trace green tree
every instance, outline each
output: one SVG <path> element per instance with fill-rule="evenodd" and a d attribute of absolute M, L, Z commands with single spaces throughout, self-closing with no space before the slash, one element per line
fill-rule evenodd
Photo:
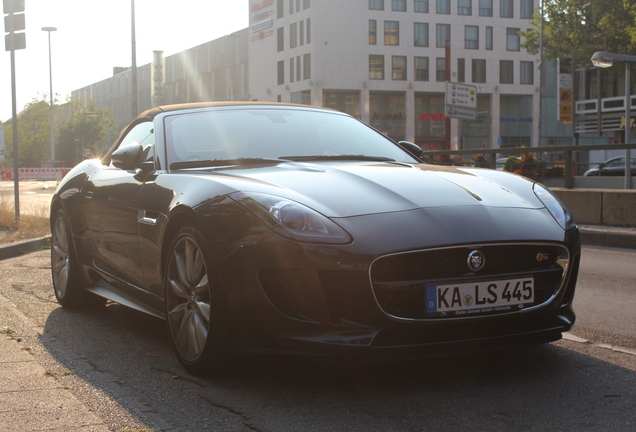
<path fill-rule="evenodd" d="M 67 166 L 73 166 L 87 157 L 100 157 L 103 149 L 107 149 L 110 144 L 107 140 L 113 136 L 115 123 L 112 112 L 105 109 L 97 108 L 94 102 L 90 102 L 85 107 L 83 103 L 71 102 L 68 110 L 70 114 L 69 120 L 59 128 L 58 143 L 59 159 L 64 160 Z"/>
<path fill-rule="evenodd" d="M 19 163 L 20 167 L 40 167 L 42 161 L 49 161 L 51 156 L 50 145 L 50 104 L 45 100 L 48 96 L 44 95 L 39 99 L 35 98 L 29 103 L 25 107 L 18 115 L 18 143 Z M 5 148 L 4 150 L 7 166 L 13 166 L 13 121 L 8 121 L 4 124 L 5 130 Z M 57 123 L 61 117 L 62 107 L 54 105 L 54 121 Z"/>
<path fill-rule="evenodd" d="M 627 55 L 636 55 L 636 2 L 632 0 L 543 0 L 544 14 L 544 57 L 549 60 L 571 58 L 573 67 L 591 67 L 590 57 L 597 51 L 604 51 Z M 537 13 L 529 31 L 520 33 L 524 40 L 523 45 L 531 54 L 539 54 L 540 44 L 541 14 Z"/>

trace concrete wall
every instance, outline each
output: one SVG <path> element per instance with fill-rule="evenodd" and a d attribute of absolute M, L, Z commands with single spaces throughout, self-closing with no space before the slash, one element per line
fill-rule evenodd
<path fill-rule="evenodd" d="M 550 188 L 565 204 L 573 215 L 577 223 L 581 224 L 596 225 L 602 225 L 626 227 L 632 227 L 636 226 L 636 190 L 615 190 Z"/>

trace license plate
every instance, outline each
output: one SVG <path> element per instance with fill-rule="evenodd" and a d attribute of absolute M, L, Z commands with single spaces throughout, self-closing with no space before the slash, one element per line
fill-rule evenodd
<path fill-rule="evenodd" d="M 426 287 L 426 313 L 442 316 L 457 316 L 518 310 L 534 302 L 534 280 L 531 276 L 527 278 L 454 284 L 432 285 Z"/>

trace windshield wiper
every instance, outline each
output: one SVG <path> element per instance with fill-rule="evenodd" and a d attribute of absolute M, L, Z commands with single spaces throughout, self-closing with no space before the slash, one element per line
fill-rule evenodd
<path fill-rule="evenodd" d="M 201 168 L 206 167 L 232 166 L 241 165 L 252 165 L 267 164 L 288 162 L 287 160 L 271 158 L 235 158 L 231 159 L 221 159 L 207 160 L 187 161 L 175 162 L 170 165 L 170 169 Z"/>
<path fill-rule="evenodd" d="M 378 156 L 373 156 L 350 154 L 344 155 L 324 155 L 302 156 L 285 156 L 281 158 L 284 159 L 300 162 L 309 161 L 352 161 L 350 160 L 359 161 L 366 161 L 389 162 L 395 162 L 395 160 L 391 158 Z"/>

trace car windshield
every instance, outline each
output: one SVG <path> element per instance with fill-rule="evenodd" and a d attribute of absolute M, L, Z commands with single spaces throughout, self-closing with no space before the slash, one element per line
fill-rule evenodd
<path fill-rule="evenodd" d="M 414 163 L 419 162 L 381 134 L 353 118 L 342 114 L 298 109 L 272 108 L 266 109 L 252 108 L 202 111 L 171 115 L 165 118 L 166 141 L 168 150 L 169 165 L 182 162 L 232 160 L 244 158 L 269 159 L 314 160 L 342 160 L 350 157 L 354 160 L 390 160 L 399 162 Z"/>

